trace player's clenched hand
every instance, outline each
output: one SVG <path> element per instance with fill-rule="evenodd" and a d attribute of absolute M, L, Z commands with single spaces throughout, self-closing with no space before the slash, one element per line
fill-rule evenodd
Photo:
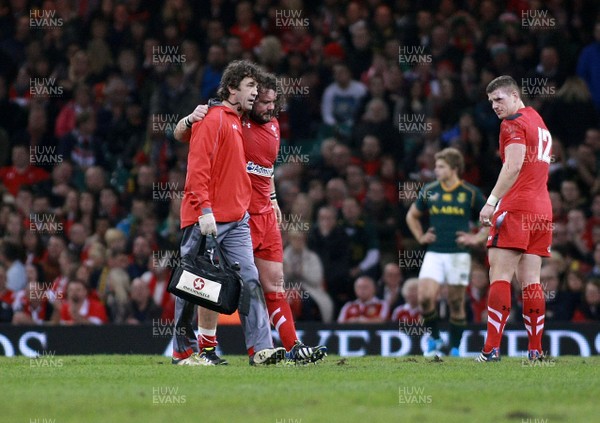
<path fill-rule="evenodd" d="M 193 124 L 195 122 L 201 121 L 206 115 L 208 110 L 208 105 L 198 105 L 191 114 L 187 116 L 189 122 Z"/>
<path fill-rule="evenodd" d="M 483 226 L 487 226 L 487 227 L 491 226 L 491 219 L 495 209 L 495 207 L 491 205 L 486 203 L 483 207 L 480 212 L 480 221 Z"/>
<path fill-rule="evenodd" d="M 213 213 L 208 213 L 200 216 L 198 219 L 199 224 L 202 235 L 212 235 L 217 236 L 217 227 L 215 219 Z"/>
<path fill-rule="evenodd" d="M 421 244 L 428 244 L 432 243 L 436 241 L 435 229 L 433 227 L 429 227 L 429 229 L 419 238 L 418 242 Z"/>
<path fill-rule="evenodd" d="M 276 219 L 278 225 L 281 224 L 282 220 L 282 214 L 277 202 L 277 200 L 271 200 L 271 202 L 273 209 L 275 213 Z"/>

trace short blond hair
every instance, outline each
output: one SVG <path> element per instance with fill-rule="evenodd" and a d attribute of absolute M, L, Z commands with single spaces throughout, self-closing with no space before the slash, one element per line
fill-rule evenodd
<path fill-rule="evenodd" d="M 435 160 L 444 160 L 451 168 L 456 170 L 459 175 L 464 172 L 464 158 L 461 152 L 457 149 L 452 147 L 448 147 L 437 153 L 434 155 Z"/>
<path fill-rule="evenodd" d="M 498 89 L 507 89 L 510 91 L 516 91 L 520 99 L 520 90 L 518 85 L 514 78 L 508 75 L 503 75 L 494 79 L 487 85 L 486 90 L 486 94 L 490 94 Z"/>
<path fill-rule="evenodd" d="M 402 286 L 401 293 L 405 299 L 408 294 L 409 289 L 413 287 L 411 286 L 417 285 L 419 280 L 418 279 L 413 277 L 406 280 Z"/>

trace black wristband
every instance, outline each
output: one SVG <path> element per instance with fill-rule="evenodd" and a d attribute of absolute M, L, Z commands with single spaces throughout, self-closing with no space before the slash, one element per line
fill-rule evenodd
<path fill-rule="evenodd" d="M 192 128 L 192 124 L 189 120 L 189 116 L 188 116 L 184 119 L 184 123 L 187 128 Z"/>
<path fill-rule="evenodd" d="M 272 192 L 270 195 L 270 199 L 272 200 L 276 200 L 276 192 Z"/>

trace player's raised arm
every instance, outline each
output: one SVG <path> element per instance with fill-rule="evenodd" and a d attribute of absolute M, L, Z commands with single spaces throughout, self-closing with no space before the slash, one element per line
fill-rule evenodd
<path fill-rule="evenodd" d="M 201 120 L 205 117 L 208 110 L 208 105 L 198 105 L 191 114 L 180 120 L 177 124 L 175 129 L 173 133 L 174 138 L 181 142 L 189 142 L 191 138 L 192 131 L 191 130 L 193 123 L 197 122 Z"/>

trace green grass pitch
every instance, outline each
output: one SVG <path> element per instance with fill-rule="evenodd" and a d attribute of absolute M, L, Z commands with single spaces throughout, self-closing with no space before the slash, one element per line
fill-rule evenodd
<path fill-rule="evenodd" d="M 533 367 L 519 358 L 503 358 L 500 363 L 479 364 L 468 358 L 443 358 L 439 361 L 420 357 L 372 357 L 342 358 L 331 355 L 319 365 L 250 367 L 245 356 L 229 356 L 230 365 L 215 367 L 188 367 L 171 365 L 168 358 L 159 356 L 43 356 L 36 359 L 21 357 L 0 357 L 0 378 L 2 389 L 0 396 L 0 421 L 14 423 L 119 422 L 259 422 L 264 423 L 361 422 L 513 422 L 520 423 L 599 422 L 600 357 L 560 357 Z"/>

